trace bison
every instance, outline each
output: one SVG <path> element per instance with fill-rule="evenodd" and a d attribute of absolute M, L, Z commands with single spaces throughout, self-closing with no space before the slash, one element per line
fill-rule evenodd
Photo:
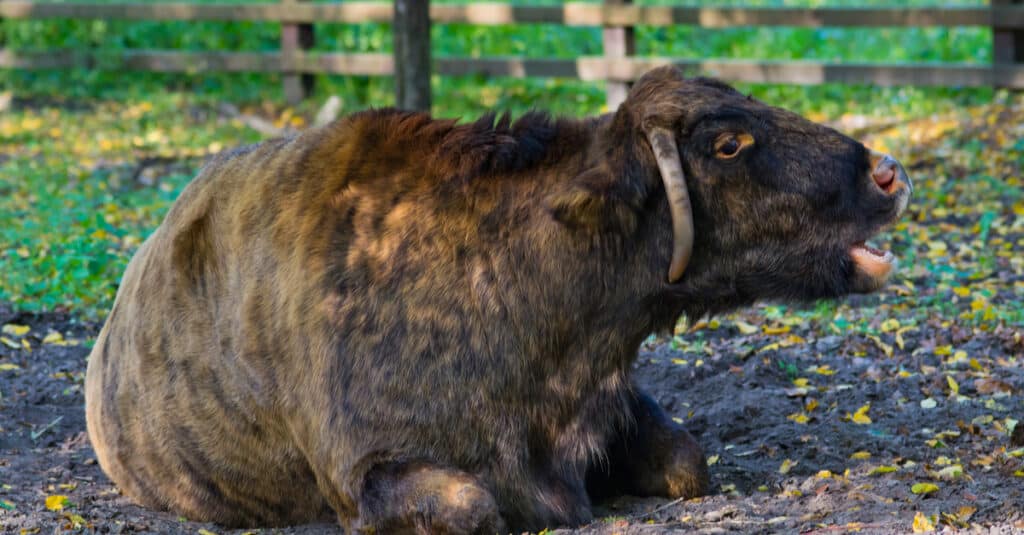
<path fill-rule="evenodd" d="M 893 270 L 894 256 L 864 243 L 905 211 L 912 186 L 900 164 L 837 132 L 753 99 L 716 80 L 686 77 L 670 66 L 643 75 L 616 112 L 576 121 L 531 111 L 515 120 L 489 115 L 468 124 L 397 110 L 364 110 L 317 129 L 217 156 L 193 180 L 128 265 L 112 309 L 89 358 L 86 388 L 88 433 L 103 469 L 125 494 L 143 505 L 229 526 L 279 526 L 336 517 L 348 532 L 492 533 L 587 523 L 593 499 L 617 493 L 689 498 L 706 492 L 707 466 L 699 444 L 631 380 L 631 366 L 645 337 L 674 327 L 680 317 L 697 318 L 765 299 L 804 300 L 877 290 Z"/>

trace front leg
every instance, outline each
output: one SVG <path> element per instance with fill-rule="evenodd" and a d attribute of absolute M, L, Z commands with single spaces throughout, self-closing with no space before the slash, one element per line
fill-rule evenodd
<path fill-rule="evenodd" d="M 465 472 L 424 462 L 388 462 L 375 467 L 366 475 L 359 503 L 359 519 L 345 531 L 351 533 L 382 534 L 486 534 L 503 533 L 507 531 L 493 496 L 476 478 Z"/>
<path fill-rule="evenodd" d="M 650 396 L 636 389 L 631 407 L 633 422 L 615 436 L 609 445 L 606 462 L 597 462 L 587 473 L 587 489 L 593 499 L 602 499 L 624 494 L 673 498 L 690 498 L 706 494 L 709 482 L 706 460 L 700 446 L 685 429 L 671 420 Z"/>

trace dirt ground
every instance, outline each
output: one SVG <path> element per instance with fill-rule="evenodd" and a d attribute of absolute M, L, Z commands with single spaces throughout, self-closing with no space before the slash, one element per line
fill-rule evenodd
<path fill-rule="evenodd" d="M 1007 426 L 1024 413 L 1016 394 L 1024 387 L 1024 372 L 1015 356 L 1024 354 L 1022 332 L 1009 330 L 970 335 L 968 350 L 1011 364 L 981 371 L 969 360 L 952 367 L 933 351 L 913 351 L 920 344 L 958 343 L 965 333 L 936 321 L 920 330 L 920 339 L 905 340 L 905 350 L 886 358 L 876 341 L 864 336 L 823 336 L 797 325 L 785 335 L 802 337 L 806 343 L 788 345 L 762 330 L 746 335 L 742 320 L 704 326 L 681 338 L 701 342 L 696 345 L 653 339 L 645 346 L 636 365 L 636 375 L 657 400 L 696 435 L 708 454 L 714 494 L 680 503 L 657 499 L 623 499 L 601 507 L 599 520 L 586 527 L 556 533 L 664 533 L 681 531 L 707 533 L 907 533 L 932 527 L 938 530 L 966 529 L 978 533 L 1024 533 L 1024 451 L 1010 446 Z M 143 509 L 125 500 L 99 469 L 85 432 L 82 389 L 89 341 L 97 329 L 61 314 L 37 315 L 16 314 L 0 305 L 0 323 L 30 328 L 6 328 L 0 354 L 0 530 L 12 533 L 60 533 L 71 531 L 110 533 L 243 533 Z M 334 525 L 314 525 L 253 533 L 340 533 Z M 947 374 L 928 373 L 943 367 Z"/>

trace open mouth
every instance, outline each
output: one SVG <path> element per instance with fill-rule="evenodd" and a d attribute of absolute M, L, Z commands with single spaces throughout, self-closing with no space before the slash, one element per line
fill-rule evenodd
<path fill-rule="evenodd" d="M 867 244 L 864 240 L 851 245 L 850 255 L 858 270 L 880 282 L 888 278 L 895 269 L 897 262 L 895 255 L 889 251 L 880 249 Z"/>

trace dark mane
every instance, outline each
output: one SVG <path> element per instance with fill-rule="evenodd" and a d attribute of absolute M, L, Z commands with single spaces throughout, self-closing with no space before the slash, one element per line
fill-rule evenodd
<path fill-rule="evenodd" d="M 530 111 L 515 119 L 508 113 L 489 112 L 473 122 L 458 124 L 457 120 L 432 118 L 428 113 L 379 108 L 354 114 L 350 118 L 360 132 L 360 139 L 374 150 L 393 155 L 423 157 L 422 166 L 426 169 L 437 172 L 449 180 L 466 181 L 485 176 L 496 177 L 520 173 L 539 166 L 545 161 L 555 161 L 574 148 L 584 147 L 586 132 L 578 120 L 553 117 L 546 112 Z"/>

